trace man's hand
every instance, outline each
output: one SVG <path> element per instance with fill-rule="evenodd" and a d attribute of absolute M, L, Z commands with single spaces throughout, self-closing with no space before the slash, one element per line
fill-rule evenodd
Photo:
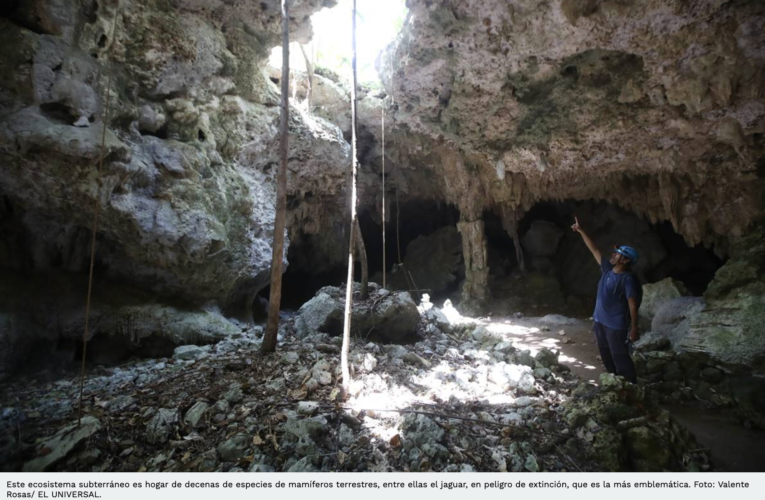
<path fill-rule="evenodd" d="M 575 217 L 575 223 L 571 227 L 572 231 L 579 233 L 590 251 L 595 259 L 598 265 L 601 265 L 602 256 L 596 245 L 580 226 L 577 217 Z"/>
<path fill-rule="evenodd" d="M 632 342 L 634 342 L 638 341 L 639 337 L 638 327 L 634 326 L 630 329 L 629 338 Z"/>

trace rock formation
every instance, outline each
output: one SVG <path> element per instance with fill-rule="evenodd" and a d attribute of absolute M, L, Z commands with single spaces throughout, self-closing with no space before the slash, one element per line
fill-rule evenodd
<path fill-rule="evenodd" d="M 405 28 L 377 62 L 384 89 L 361 88 L 359 105 L 360 213 L 364 227 L 387 224 L 390 244 L 409 247 L 405 260 L 418 263 L 419 235 L 448 235 L 447 274 L 420 288 L 459 288 L 461 311 L 484 312 L 513 295 L 525 306 L 587 304 L 600 274 L 583 244 L 566 228 L 575 214 L 601 247 L 633 242 L 642 255 L 634 270 L 647 282 L 703 271 L 705 277 L 685 284 L 690 296 L 650 304 L 652 321 L 677 350 L 709 357 L 722 366 L 754 376 L 765 372 L 765 275 L 763 271 L 763 179 L 765 171 L 765 8 L 759 1 L 618 0 L 409 0 Z M 265 68 L 269 50 L 280 42 L 278 1 L 118 0 L 27 0 L 0 7 L 0 216 L 0 376 L 7 375 L 40 340 L 53 353 L 59 344 L 74 347 L 81 332 L 94 207 L 100 207 L 93 327 L 94 342 L 114 342 L 125 353 L 165 352 L 185 343 L 204 344 L 240 334 L 257 293 L 268 286 L 277 163 L 278 75 Z M 288 218 L 291 270 L 318 276 L 342 268 L 347 245 L 349 100 L 347 84 L 330 71 L 318 68 L 311 109 L 297 106 L 291 114 Z M 311 36 L 310 14 L 336 3 L 331 0 L 303 0 L 292 5 L 292 40 L 307 41 Z M 386 115 L 387 221 L 381 216 L 381 112 Z M 298 97 L 305 94 L 305 75 L 293 71 L 291 83 Z M 235 456 L 241 444 L 233 437 L 220 453 Z M 408 236 L 400 242 L 393 240 L 394 224 Z M 420 255 L 417 273 L 432 264 Z M 405 424 L 419 433 L 422 421 Z"/>
<path fill-rule="evenodd" d="M 0 223 L 5 236 L 0 243 L 0 265 L 7 271 L 21 274 L 86 271 L 90 252 L 89 241 L 95 203 L 100 205 L 96 275 L 99 283 L 130 284 L 149 293 L 148 302 L 182 301 L 187 309 L 210 303 L 244 319 L 256 292 L 268 284 L 273 223 L 279 91 L 264 71 L 268 50 L 279 43 L 279 2 L 272 0 L 261 2 L 129 1 L 81 1 L 33 0 L 3 6 L 0 18 L 0 43 L 7 48 L 0 56 Z M 350 151 L 338 128 L 318 117 L 295 113 L 291 124 L 289 188 L 290 224 L 296 236 L 337 231 L 333 222 L 343 220 L 345 170 Z M 28 308 L 11 310 L 5 294 L 1 310 L 18 324 L 44 312 L 32 306 L 45 300 L 20 279 L 16 290 L 3 292 L 26 298 Z M 335 2 L 311 0 L 293 6 L 293 39 L 310 38 L 310 14 Z M 105 134 L 104 165 L 99 184 L 98 175 L 102 134 Z M 85 288 L 70 291 L 83 301 L 71 307 L 83 309 Z M 12 333 L 0 326 L 0 338 L 4 343 Z M 115 333 L 96 324 L 97 333 Z"/>
<path fill-rule="evenodd" d="M 668 220 L 689 244 L 716 243 L 723 254 L 731 240 L 742 236 L 761 213 L 762 184 L 757 165 L 763 153 L 762 131 L 765 108 L 763 101 L 763 7 L 756 3 L 725 2 L 690 4 L 683 2 L 638 1 L 634 2 L 561 0 L 548 3 L 446 0 L 409 2 L 409 18 L 404 30 L 377 65 L 396 107 L 395 119 L 402 131 L 396 138 L 400 156 L 440 173 L 442 195 L 465 213 L 505 206 L 527 209 L 540 200 L 603 199 L 654 222 Z"/>
<path fill-rule="evenodd" d="M 648 225 L 668 221 L 689 247 L 702 243 L 729 260 L 709 286 L 703 311 L 688 326 L 687 348 L 703 351 L 728 362 L 761 365 L 763 335 L 753 333 L 762 313 L 763 274 L 755 269 L 761 234 L 765 112 L 765 34 L 765 9 L 761 4 L 729 2 L 701 3 L 642 1 L 629 2 L 564 0 L 551 2 L 446 0 L 409 2 L 409 17 L 402 32 L 377 63 L 393 105 L 395 157 L 411 192 L 455 205 L 473 229 L 488 212 L 501 215 L 507 229 L 518 230 L 517 221 L 540 202 L 600 200 L 610 203 L 611 216 L 595 211 L 579 219 L 603 228 L 597 243 L 604 245 L 619 243 L 626 237 L 638 242 L 642 256 L 638 272 L 651 270 L 666 260 L 667 250 Z M 563 240 L 557 276 L 577 294 L 593 293 L 598 271 L 582 264 L 590 257 L 581 242 L 569 237 Z M 486 239 L 480 230 L 467 231 L 461 222 L 466 268 L 465 300 L 486 299 L 481 254 Z"/>

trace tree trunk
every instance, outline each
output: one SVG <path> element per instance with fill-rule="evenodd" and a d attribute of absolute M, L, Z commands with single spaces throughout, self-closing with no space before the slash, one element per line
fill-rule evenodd
<path fill-rule="evenodd" d="M 385 202 L 386 204 L 385 191 L 385 110 L 383 105 L 381 116 L 382 140 L 382 218 L 382 270 L 383 276 L 382 281 L 383 281 L 382 285 L 385 290 L 386 286 L 386 209 Z"/>
<path fill-rule="evenodd" d="M 358 217 L 356 217 L 355 221 L 356 241 L 355 239 L 356 246 L 359 256 L 359 260 L 361 264 L 361 299 L 365 301 L 368 297 L 368 284 L 369 276 L 367 255 L 365 245 L 359 224 Z"/>
<path fill-rule="evenodd" d="M 313 90 L 314 88 L 314 67 L 307 54 L 304 45 L 300 43 L 300 48 L 305 61 L 308 79 L 308 88 L 306 98 L 307 110 L 310 114 L 311 111 Z"/>
<path fill-rule="evenodd" d="M 354 249 L 357 219 L 356 207 L 357 203 L 356 196 L 357 171 L 358 167 L 357 152 L 357 137 L 356 128 L 357 116 L 356 88 L 357 84 L 356 53 L 356 0 L 353 0 L 352 17 L 352 70 L 353 76 L 351 90 L 352 132 L 352 154 L 350 195 L 351 193 L 351 217 L 349 250 L 345 308 L 343 338 L 341 354 L 342 388 L 341 397 L 345 400 L 350 396 L 350 373 L 348 363 L 348 356 L 350 340 L 351 317 L 353 294 Z"/>
<path fill-rule="evenodd" d="M 277 179 L 277 194 L 276 213 L 274 227 L 269 310 L 266 329 L 261 348 L 262 354 L 275 352 L 277 339 L 282 285 L 282 277 L 284 253 L 284 237 L 286 222 L 286 202 L 288 155 L 289 83 L 289 23 L 288 0 L 282 0 L 282 37 L 283 59 L 281 86 L 280 143 L 280 164 Z"/>

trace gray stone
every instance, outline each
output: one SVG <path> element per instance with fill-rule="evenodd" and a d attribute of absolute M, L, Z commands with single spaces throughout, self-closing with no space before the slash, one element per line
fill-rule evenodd
<path fill-rule="evenodd" d="M 535 365 L 535 360 L 530 351 L 528 350 L 524 350 L 519 352 L 516 356 L 519 364 L 521 364 L 533 368 Z"/>
<path fill-rule="evenodd" d="M 338 432 L 338 439 L 341 445 L 347 447 L 352 445 L 355 440 L 355 436 L 352 429 L 345 424 L 341 424 L 340 428 Z"/>
<path fill-rule="evenodd" d="M 312 401 L 299 401 L 297 409 L 298 413 L 302 415 L 310 416 L 316 413 L 319 407 L 319 403 Z"/>
<path fill-rule="evenodd" d="M 327 424 L 327 420 L 323 417 L 313 417 L 311 418 L 290 418 L 282 424 L 282 430 L 287 433 L 291 434 L 299 440 L 307 440 L 317 438 L 328 431 Z"/>
<path fill-rule="evenodd" d="M 547 348 L 541 348 L 537 353 L 535 357 L 535 361 L 545 368 L 550 368 L 558 365 L 558 361 L 559 353 L 551 350 Z"/>
<path fill-rule="evenodd" d="M 452 332 L 452 326 L 446 315 L 439 309 L 435 307 L 431 307 L 422 313 L 422 316 L 431 324 L 435 325 L 439 329 L 444 332 Z"/>
<path fill-rule="evenodd" d="M 516 388 L 525 393 L 530 394 L 536 392 L 535 385 L 535 380 L 531 368 L 525 365 L 507 364 L 509 365 L 505 365 L 505 372 L 508 378 L 508 385 L 512 388 Z"/>
<path fill-rule="evenodd" d="M 122 395 L 116 397 L 109 402 L 108 408 L 111 413 L 118 413 L 128 408 L 135 403 L 135 399 L 131 396 L 127 395 Z"/>
<path fill-rule="evenodd" d="M 472 332 L 471 336 L 476 342 L 480 343 L 485 341 L 492 336 L 492 335 L 485 326 L 479 325 Z"/>
<path fill-rule="evenodd" d="M 412 352 L 408 352 L 401 357 L 401 358 L 405 363 L 422 368 L 427 369 L 431 368 L 431 363 L 415 353 Z"/>
<path fill-rule="evenodd" d="M 299 355 L 295 352 L 291 352 L 291 351 L 283 354 L 281 358 L 281 361 L 286 364 L 293 365 L 299 362 Z"/>
<path fill-rule="evenodd" d="M 246 434 L 238 434 L 219 444 L 217 450 L 221 458 L 225 461 L 233 462 L 239 459 L 243 456 L 246 449 L 249 444 L 249 440 Z"/>
<path fill-rule="evenodd" d="M 160 444 L 167 441 L 175 430 L 178 422 L 178 413 L 176 409 L 160 408 L 147 425 L 146 432 L 147 441 L 152 444 Z"/>
<path fill-rule="evenodd" d="M 198 428 L 203 427 L 205 423 L 204 419 L 206 412 L 209 407 L 208 403 L 202 402 L 196 402 L 187 412 L 184 418 L 184 422 L 192 428 Z"/>
<path fill-rule="evenodd" d="M 363 371 L 368 373 L 374 371 L 377 366 L 377 359 L 373 354 L 369 353 L 365 353 L 361 366 L 363 369 Z"/>
<path fill-rule="evenodd" d="M 50 450 L 44 455 L 25 463 L 23 467 L 23 472 L 44 472 L 61 460 L 68 456 L 76 447 L 101 429 L 101 423 L 95 418 L 90 416 L 86 416 L 81 419 L 81 424 L 79 428 L 74 424 L 67 426 L 62 429 L 51 438 L 42 443 L 40 448 Z"/>
<path fill-rule="evenodd" d="M 317 381 L 321 385 L 328 385 L 332 383 L 332 376 L 330 372 L 326 371 L 318 370 L 313 371 L 313 379 Z"/>
<path fill-rule="evenodd" d="M 542 317 L 539 321 L 544 324 L 551 325 L 561 326 L 566 325 L 574 325 L 578 323 L 578 320 L 564 316 L 556 314 L 551 314 Z"/>
<path fill-rule="evenodd" d="M 329 333 L 335 335 L 339 334 L 342 328 L 344 308 L 342 304 L 326 293 L 317 293 L 317 295 L 307 302 L 299 309 L 297 321 L 304 325 L 304 330 L 298 329 L 307 335 L 319 332 Z"/>
<path fill-rule="evenodd" d="M 315 472 L 317 471 L 311 462 L 310 457 L 304 457 L 291 466 L 286 472 Z"/>
<path fill-rule="evenodd" d="M 199 465 L 197 470 L 200 472 L 212 472 L 216 470 L 220 462 L 217 453 L 215 449 L 210 449 L 202 455 L 202 460 Z"/>
<path fill-rule="evenodd" d="M 533 472 L 539 472 L 539 467 L 538 463 L 536 459 L 537 458 L 530 454 L 528 454 L 524 462 L 524 467 L 526 471 Z"/>
<path fill-rule="evenodd" d="M 643 297 L 639 312 L 640 318 L 650 325 L 655 315 L 664 304 L 674 299 L 688 295 L 687 291 L 682 283 L 671 278 L 666 278 L 663 280 L 655 283 L 643 285 Z"/>
<path fill-rule="evenodd" d="M 669 339 L 665 337 L 660 333 L 656 332 L 649 332 L 641 335 L 638 341 L 634 343 L 634 347 L 642 352 L 643 351 L 659 351 L 664 350 L 670 347 L 671 343 Z"/>
<path fill-rule="evenodd" d="M 196 359 L 205 353 L 205 351 L 202 347 L 194 345 L 186 345 L 177 347 L 174 352 L 173 357 L 177 359 L 186 360 Z"/>
<path fill-rule="evenodd" d="M 242 401 L 243 397 L 243 393 L 241 384 L 235 382 L 231 385 L 229 389 L 223 396 L 226 401 L 232 404 L 238 403 Z"/>

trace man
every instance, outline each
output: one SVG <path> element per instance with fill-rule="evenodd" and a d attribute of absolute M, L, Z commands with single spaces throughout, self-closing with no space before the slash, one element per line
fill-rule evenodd
<path fill-rule="evenodd" d="M 602 274 L 598 286 L 597 299 L 594 315 L 594 332 L 603 363 L 608 372 L 622 376 L 631 382 L 636 384 L 636 371 L 629 353 L 629 340 L 638 341 L 638 310 L 642 287 L 630 267 L 638 261 L 638 253 L 634 248 L 627 246 L 616 247 L 610 258 L 606 260 L 590 237 L 584 232 L 576 219 L 571 229 L 579 233 L 590 251 L 600 266 Z"/>

